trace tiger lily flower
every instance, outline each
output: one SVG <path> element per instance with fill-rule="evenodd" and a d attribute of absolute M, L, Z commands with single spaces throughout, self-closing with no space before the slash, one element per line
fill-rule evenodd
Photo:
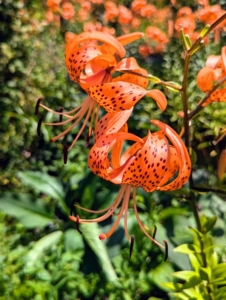
<path fill-rule="evenodd" d="M 70 220 L 80 223 L 102 222 L 113 214 L 116 209 L 121 205 L 116 221 L 108 233 L 102 234 L 98 237 L 102 240 L 111 236 L 117 227 L 122 216 L 124 213 L 124 226 L 127 239 L 131 241 L 127 226 L 127 221 L 128 209 L 131 191 L 133 187 L 133 206 L 137 221 L 141 229 L 147 237 L 162 248 L 165 248 L 160 244 L 148 233 L 149 229 L 140 221 L 136 204 L 136 188 L 141 187 L 148 192 L 152 192 L 156 190 L 165 191 L 169 191 L 178 189 L 184 185 L 189 178 L 191 170 L 191 161 L 187 149 L 178 134 L 169 126 L 157 120 L 153 120 L 150 122 L 161 130 L 153 133 L 149 132 L 146 137 L 140 138 L 133 134 L 128 133 L 125 124 L 131 113 L 131 110 L 114 113 L 107 113 L 97 124 L 95 131 L 95 143 L 90 151 L 88 159 L 88 164 L 92 172 L 101 177 L 116 184 L 121 184 L 121 188 L 118 195 L 112 204 L 104 210 L 98 211 L 98 213 L 106 213 L 99 218 L 88 220 L 79 218 L 74 216 L 70 216 Z M 122 153 L 124 140 L 131 140 L 135 143 Z M 76 206 L 86 211 L 96 212 Z"/>
<path fill-rule="evenodd" d="M 221 55 L 216 56 L 212 55 L 207 59 L 206 66 L 201 69 L 198 74 L 197 79 L 197 83 L 199 87 L 203 92 L 207 93 L 214 87 L 214 83 L 218 83 L 221 80 L 226 76 L 226 46 L 224 47 L 223 47 L 221 51 Z M 205 106 L 213 102 L 226 102 L 226 89 L 223 85 L 223 88 L 218 89 L 212 93 L 208 99 L 201 106 Z"/>
<path fill-rule="evenodd" d="M 45 123 L 43 124 L 57 126 L 72 123 L 67 129 L 52 139 L 53 142 L 67 134 L 71 130 L 85 117 L 83 124 L 77 135 L 68 150 L 70 150 L 76 142 L 90 119 L 89 136 L 91 135 L 93 124 L 97 123 L 100 106 L 104 107 L 105 110 L 111 112 L 130 109 L 133 106 L 143 97 L 147 95 L 153 98 L 156 102 L 160 109 L 164 110 L 167 105 L 167 100 L 162 92 L 154 89 L 149 91 L 146 88 L 148 84 L 148 80 L 138 75 L 124 74 L 113 79 L 111 74 L 117 71 L 124 72 L 133 70 L 138 74 L 143 74 L 147 75 L 147 71 L 139 67 L 134 58 L 123 58 L 126 52 L 123 46 L 142 37 L 143 33 L 138 32 L 115 38 L 105 33 L 99 32 L 87 32 L 76 36 L 68 41 L 66 48 L 66 55 L 65 59 L 67 68 L 71 79 L 76 82 L 89 94 L 82 104 L 68 112 L 57 112 L 52 110 L 40 103 L 38 105 L 49 111 L 60 116 L 60 121 L 56 123 Z M 62 117 L 67 119 L 62 121 Z M 102 43 L 100 46 L 97 42 Z"/>

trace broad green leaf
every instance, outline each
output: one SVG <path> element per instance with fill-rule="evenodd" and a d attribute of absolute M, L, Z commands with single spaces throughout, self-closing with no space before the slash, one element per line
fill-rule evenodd
<path fill-rule="evenodd" d="M 163 285 L 164 286 L 168 289 L 175 291 L 180 291 L 182 287 L 182 284 L 171 282 L 167 282 L 163 283 Z"/>
<path fill-rule="evenodd" d="M 185 289 L 191 288 L 196 286 L 197 285 L 202 281 L 200 277 L 196 275 L 193 276 L 188 280 L 184 283 L 182 288 Z"/>
<path fill-rule="evenodd" d="M 207 218 L 203 213 L 200 217 L 200 221 L 202 226 L 206 223 L 207 219 Z"/>
<path fill-rule="evenodd" d="M 160 288 L 162 289 L 163 288 L 162 285 L 164 282 L 171 280 L 171 275 L 173 271 L 173 269 L 170 264 L 166 262 L 162 262 L 162 263 L 152 270 L 151 269 L 149 273 L 148 271 L 148 278 L 153 282 Z"/>
<path fill-rule="evenodd" d="M 69 214 L 69 210 L 65 203 L 65 198 L 64 200 L 65 195 L 61 182 L 54 177 L 49 175 L 45 173 L 29 171 L 25 171 L 27 172 L 18 172 L 18 177 L 22 180 L 24 184 L 28 185 L 33 188 L 38 192 L 48 195 L 54 199 L 57 200 L 58 204 L 64 212 L 65 214 Z"/>
<path fill-rule="evenodd" d="M 216 251 L 214 251 L 208 260 L 208 264 L 211 269 L 215 268 L 217 266 L 218 262 L 218 255 Z"/>
<path fill-rule="evenodd" d="M 217 219 L 217 216 L 213 216 L 213 217 L 207 219 L 202 226 L 202 229 L 203 233 L 206 233 L 210 231 L 211 229 L 212 231 L 212 229 L 216 223 Z"/>
<path fill-rule="evenodd" d="M 49 213 L 47 209 L 44 205 L 43 201 L 39 200 L 35 200 L 35 198 L 25 194 L 20 194 L 18 195 L 10 193 L 5 193 L 0 195 L 0 209 L 5 212 L 5 213 L 18 219 L 19 222 L 28 228 L 33 228 L 35 227 L 42 228 L 51 223 L 55 221 L 53 214 Z"/>
<path fill-rule="evenodd" d="M 206 25 L 205 26 L 201 31 L 200 34 L 201 39 L 202 38 L 203 38 L 209 33 L 210 25 L 208 24 Z"/>
<path fill-rule="evenodd" d="M 199 277 L 199 274 L 194 271 L 180 271 L 172 273 L 172 277 L 173 276 L 179 279 L 187 281 L 188 280 L 190 280 L 190 278 L 195 276 L 198 277 Z"/>
<path fill-rule="evenodd" d="M 92 223 L 92 225 L 90 224 L 82 224 L 80 225 L 80 229 L 82 232 L 82 234 L 86 241 L 97 257 L 104 273 L 106 277 L 109 281 L 116 282 L 117 282 L 118 279 L 110 260 L 107 251 L 105 244 L 102 240 L 101 242 L 98 237 L 100 233 L 98 226 L 96 223 Z"/>
<path fill-rule="evenodd" d="M 187 299 L 196 300 L 204 300 L 204 299 L 200 293 L 200 292 L 194 289 L 194 288 L 191 288 L 183 290 L 183 292 L 181 292 L 189 298 Z"/>
<path fill-rule="evenodd" d="M 225 285 L 226 283 L 225 274 L 224 277 L 218 278 L 214 280 L 213 280 L 209 283 L 213 284 L 220 285 Z"/>
<path fill-rule="evenodd" d="M 221 263 L 219 264 L 215 267 L 212 269 L 212 277 L 216 279 L 220 277 L 224 277 L 224 276 L 226 273 L 226 263 Z"/>
<path fill-rule="evenodd" d="M 68 229 L 64 234 L 65 249 L 68 251 L 74 251 L 78 249 L 82 249 L 84 248 L 84 244 L 82 236 L 77 230 L 73 229 Z"/>
<path fill-rule="evenodd" d="M 225 297 L 226 295 L 226 286 L 224 287 L 222 287 L 216 290 L 218 291 L 215 292 L 215 296 L 216 298 L 214 299 L 218 300 L 222 300 L 224 295 Z"/>
<path fill-rule="evenodd" d="M 50 249 L 57 245 L 60 241 L 63 233 L 61 232 L 63 231 L 55 231 L 45 236 L 36 242 L 35 243 L 33 247 L 28 253 L 26 257 L 26 265 L 27 267 L 31 267 L 40 259 L 41 259 L 45 251 Z"/>
<path fill-rule="evenodd" d="M 198 238 L 201 239 L 203 236 L 203 234 L 198 230 L 192 227 L 188 226 L 188 227 L 191 232 L 195 233 Z"/>
<path fill-rule="evenodd" d="M 209 267 L 203 268 L 205 267 L 199 267 L 199 272 L 201 279 L 205 281 L 209 281 L 211 278 L 211 268 Z"/>
<path fill-rule="evenodd" d="M 201 251 L 199 247 L 192 244 L 183 244 L 179 246 L 174 249 L 174 252 L 185 253 L 187 254 L 192 253 L 200 253 Z"/>
<path fill-rule="evenodd" d="M 200 266 L 201 266 L 200 262 L 198 258 L 198 255 L 194 253 L 190 253 L 188 254 L 190 262 L 193 268 L 197 273 L 198 271 Z"/>
<path fill-rule="evenodd" d="M 183 294 L 185 293 L 181 292 L 176 292 L 178 293 L 174 293 L 175 299 L 185 300 L 189 300 L 190 298 L 187 296 Z"/>

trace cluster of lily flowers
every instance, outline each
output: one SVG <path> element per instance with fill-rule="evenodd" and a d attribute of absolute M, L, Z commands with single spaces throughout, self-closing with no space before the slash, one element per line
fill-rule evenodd
<path fill-rule="evenodd" d="M 199 31 L 200 23 L 205 24 L 210 24 L 214 22 L 226 12 L 219 4 L 214 5 L 210 5 L 208 0 L 198 0 L 194 1 L 194 10 L 187 6 L 182 7 L 176 0 L 170 0 L 171 4 L 160 8 L 152 4 L 147 0 L 137 0 L 131 1 L 131 6 L 123 5 L 123 1 L 99 0 L 46 0 L 47 9 L 46 14 L 46 20 L 51 23 L 56 22 L 60 27 L 60 17 L 70 23 L 75 21 L 85 31 L 96 31 L 105 32 L 115 36 L 115 28 L 120 27 L 120 31 L 124 34 L 140 30 L 145 31 L 146 36 L 138 50 L 142 56 L 147 57 L 153 54 L 163 53 L 172 36 L 179 38 L 181 37 L 181 28 L 183 28 L 184 33 L 190 36 L 191 41 L 195 41 L 199 36 Z M 221 32 L 226 31 L 226 21 L 219 24 L 214 30 L 214 41 L 219 43 Z M 206 37 L 203 42 L 207 42 L 208 38 Z"/>
<path fill-rule="evenodd" d="M 158 89 L 147 90 L 148 82 L 146 69 L 140 68 L 134 57 L 125 57 L 126 53 L 124 46 L 142 37 L 143 33 L 137 32 L 116 38 L 105 33 L 97 32 L 89 33 L 85 32 L 72 38 L 67 44 L 65 57 L 67 69 L 72 80 L 76 82 L 88 95 L 81 105 L 68 112 L 60 111 L 54 111 L 44 105 L 39 98 L 36 109 L 40 106 L 48 111 L 60 116 L 60 122 L 43 124 L 55 126 L 69 124 L 68 129 L 51 139 L 55 141 L 67 134 L 83 119 L 84 121 L 76 137 L 69 148 L 65 147 L 65 164 L 67 159 L 67 153 L 75 144 L 85 127 L 89 122 L 89 135 L 94 134 L 94 143 L 88 155 L 88 165 L 91 171 L 98 176 L 115 184 L 121 185 L 118 195 L 112 204 L 104 210 L 94 211 L 75 205 L 79 208 L 92 213 L 104 213 L 101 217 L 93 219 L 82 219 L 78 216 L 71 215 L 70 219 L 78 225 L 82 223 L 102 222 L 113 215 L 117 216 L 116 220 L 109 232 L 100 234 L 98 239 L 103 240 L 110 237 L 116 229 L 122 216 L 124 215 L 124 222 L 125 234 L 132 246 L 135 238 L 129 234 L 127 226 L 128 210 L 130 198 L 132 192 L 133 205 L 138 224 L 146 236 L 153 242 L 163 248 L 167 249 L 167 244 L 164 240 L 164 246 L 154 239 L 155 231 L 151 234 L 151 230 L 143 224 L 139 217 L 136 202 L 136 188 L 143 188 L 146 192 L 161 191 L 172 191 L 180 188 L 188 181 L 191 171 L 191 162 L 187 149 L 179 135 L 168 125 L 158 120 L 150 120 L 159 129 L 155 132 L 148 132 L 145 137 L 139 137 L 129 132 L 127 122 L 133 111 L 133 107 L 145 96 L 151 97 L 162 111 L 166 109 L 167 100 L 164 94 Z M 132 145 L 125 150 L 126 141 L 133 141 Z M 101 107 L 107 112 L 99 119 Z M 114 214 L 119 206 L 119 212 Z M 39 121 L 39 131 L 41 123 Z"/>

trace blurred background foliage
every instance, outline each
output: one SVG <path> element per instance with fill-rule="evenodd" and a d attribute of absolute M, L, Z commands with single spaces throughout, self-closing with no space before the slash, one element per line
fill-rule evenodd
<path fill-rule="evenodd" d="M 73 132 L 69 134 L 61 141 L 51 143 L 50 138 L 59 133 L 61 129 L 43 126 L 41 136 L 37 136 L 37 118 L 34 113 L 36 102 L 39 97 L 44 97 L 43 102 L 54 109 L 59 109 L 62 105 L 65 110 L 72 109 L 81 102 L 85 95 L 79 87 L 69 79 L 64 63 L 65 34 L 67 23 L 61 18 L 59 27 L 45 19 L 46 5 L 45 1 L 29 0 L 0 0 L 0 88 L 1 92 L 0 111 L 1 116 L 0 177 L 0 299 L 68 300 L 83 299 L 134 299 L 175 299 L 168 288 L 162 283 L 172 281 L 171 272 L 191 268 L 187 255 L 173 252 L 173 248 L 192 240 L 192 235 L 187 227 L 195 224 L 186 195 L 186 188 L 170 193 L 155 192 L 150 195 L 138 189 L 138 208 L 141 220 L 150 228 L 157 226 L 157 239 L 169 241 L 169 258 L 167 262 L 163 261 L 164 255 L 158 248 L 150 243 L 140 230 L 131 207 L 128 223 L 129 232 L 135 235 L 135 244 L 133 256 L 129 260 L 129 246 L 125 237 L 122 223 L 110 239 L 105 242 L 98 241 L 99 231 L 107 231 L 111 221 L 100 224 L 101 228 L 95 224 L 80 227 L 82 234 L 77 231 L 75 224 L 68 220 L 70 208 L 74 201 L 85 207 L 92 209 L 100 209 L 106 207 L 115 197 L 119 187 L 94 176 L 88 169 L 86 161 L 89 149 L 85 147 L 86 131 L 70 152 L 68 164 L 63 164 L 63 146 L 73 140 Z M 224 149 L 224 140 L 214 146 L 212 141 L 218 139 L 220 130 L 225 126 L 226 114 L 225 104 L 216 103 L 206 107 L 191 123 L 194 172 L 193 176 L 195 183 L 208 187 L 216 187 L 220 184 L 225 190 L 225 184 L 217 180 L 217 161 L 220 151 Z M 143 58 L 137 51 L 140 42 L 136 42 L 127 52 L 132 55 L 152 74 L 165 80 L 181 83 L 182 73 L 182 47 L 179 39 L 171 39 L 164 53 Z M 147 99 L 137 104 L 133 116 L 129 122 L 130 130 L 143 137 L 150 128 L 149 119 L 162 119 L 180 132 L 183 123 L 177 114 L 182 108 L 181 95 L 165 90 L 169 103 L 166 112 L 160 113 L 154 102 Z M 216 243 L 222 243 L 226 236 L 226 211 L 225 196 L 210 193 L 196 194 L 200 212 L 210 216 L 217 215 L 218 219 L 213 232 L 213 238 Z M 209 54 L 219 54 L 225 38 L 225 33 L 218 44 L 211 42 L 192 57 L 189 78 L 189 108 L 194 108 L 203 95 L 196 87 L 196 76 Z M 222 260 L 226 260 L 226 249 L 218 248 L 218 254 Z M 75 28 L 76 32 L 81 32 L 82 28 L 70 22 L 70 28 Z M 81 217 L 93 218 L 87 212 L 79 211 Z M 50 112 L 42 116 L 48 121 L 53 117 Z M 129 7 L 132 1 L 119 1 Z M 170 5 L 166 0 L 162 5 Z"/>

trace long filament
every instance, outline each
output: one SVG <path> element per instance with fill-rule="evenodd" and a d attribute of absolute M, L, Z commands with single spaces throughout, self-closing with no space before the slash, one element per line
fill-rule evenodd
<path fill-rule="evenodd" d="M 146 236 L 154 243 L 160 247 L 164 249 L 166 248 L 158 242 L 149 235 L 146 231 L 143 224 L 140 219 L 138 213 L 136 203 L 136 189 L 134 186 L 133 194 L 134 210 L 136 217 L 138 223 L 141 229 Z"/>
<path fill-rule="evenodd" d="M 111 216 L 113 211 L 119 206 L 123 196 L 124 192 L 126 188 L 126 185 L 123 185 L 119 192 L 119 193 L 114 201 L 114 202 L 111 209 L 106 213 L 102 216 L 98 218 L 87 220 L 89 219 L 81 219 L 80 218 L 79 223 L 96 223 L 101 222 L 105 220 Z M 78 222 L 77 221 L 76 217 L 72 216 L 70 216 L 70 219 L 76 222 Z"/>
<path fill-rule="evenodd" d="M 131 242 L 131 240 L 128 230 L 127 222 L 128 212 L 128 208 L 130 197 L 131 187 L 133 186 L 129 185 L 126 190 L 125 193 L 124 199 L 125 205 L 124 220 L 124 228 L 126 236 L 129 242 Z"/>

